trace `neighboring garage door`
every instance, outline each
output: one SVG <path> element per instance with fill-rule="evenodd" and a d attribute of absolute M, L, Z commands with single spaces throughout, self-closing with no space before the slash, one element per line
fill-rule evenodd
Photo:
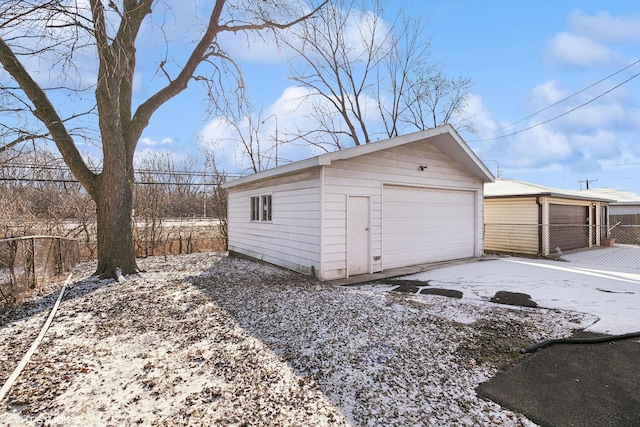
<path fill-rule="evenodd" d="M 383 268 L 388 269 L 430 262 L 471 257 L 475 255 L 476 225 L 475 193 L 470 191 L 457 191 L 395 186 L 384 186 L 383 199 Z"/>
<path fill-rule="evenodd" d="M 551 252 L 558 248 L 564 250 L 568 250 L 588 247 L 588 229 L 587 225 L 588 211 L 589 207 L 568 205 L 549 204 L 549 238 Z"/>

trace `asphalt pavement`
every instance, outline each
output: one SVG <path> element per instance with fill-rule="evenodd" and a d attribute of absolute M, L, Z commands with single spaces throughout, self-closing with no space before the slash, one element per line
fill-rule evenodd
<path fill-rule="evenodd" d="M 640 426 L 640 337 L 595 344 L 557 344 L 538 350 L 513 367 L 479 386 L 476 392 L 482 397 L 495 401 L 504 407 L 521 413 L 541 426 L 635 427 Z M 584 333 L 580 336 L 590 336 Z"/>

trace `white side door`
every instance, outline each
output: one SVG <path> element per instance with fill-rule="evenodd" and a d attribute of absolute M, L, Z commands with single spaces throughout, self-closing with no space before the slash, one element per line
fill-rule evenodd
<path fill-rule="evenodd" d="M 369 273 L 370 245 L 370 205 L 368 197 L 356 196 L 349 196 L 347 202 L 347 264 L 348 276 Z"/>

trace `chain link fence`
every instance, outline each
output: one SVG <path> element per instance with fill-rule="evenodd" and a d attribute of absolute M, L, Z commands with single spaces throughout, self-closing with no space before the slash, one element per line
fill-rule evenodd
<path fill-rule="evenodd" d="M 611 226 L 568 224 L 488 224 L 484 225 L 484 242 L 485 252 L 492 253 L 554 258 L 569 261 L 583 262 L 595 265 L 625 268 L 640 269 L 640 225 L 623 225 L 618 223 Z"/>
<path fill-rule="evenodd" d="M 611 213 L 610 216 L 611 231 L 619 243 L 630 244 L 640 244 L 640 214 L 617 214 Z"/>
<path fill-rule="evenodd" d="M 19 301 L 21 296 L 30 289 L 35 289 L 39 282 L 51 280 L 58 277 L 62 274 L 71 270 L 80 261 L 79 242 L 73 239 L 49 236 L 27 236 L 0 240 L 0 310 Z"/>
<path fill-rule="evenodd" d="M 144 257 L 148 256 L 188 254 L 201 252 L 222 251 L 226 250 L 226 221 L 214 218 L 156 218 L 152 221 L 144 220 L 136 221 L 134 231 L 134 244 L 136 255 Z"/>

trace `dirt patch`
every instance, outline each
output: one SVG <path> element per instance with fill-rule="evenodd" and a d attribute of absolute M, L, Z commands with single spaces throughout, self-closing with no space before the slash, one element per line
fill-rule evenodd
<path fill-rule="evenodd" d="M 392 292 L 408 293 L 412 293 L 414 294 L 418 292 L 419 288 L 415 286 L 403 285 L 401 285 L 391 290 L 393 291 Z"/>
<path fill-rule="evenodd" d="M 489 320 L 482 320 L 473 323 L 473 333 L 463 339 L 458 350 L 462 354 L 473 359 L 477 363 L 481 365 L 487 365 L 500 371 L 507 370 L 525 357 L 520 353 L 520 349 L 531 343 L 526 337 L 526 331 L 533 327 L 530 324 L 516 321 L 507 323 Z"/>
<path fill-rule="evenodd" d="M 440 288 L 431 288 L 428 281 L 424 281 L 400 279 L 387 279 L 385 280 L 378 281 L 374 284 L 390 285 L 394 285 L 398 287 L 391 289 L 392 292 L 416 294 L 431 295 L 444 296 L 452 298 L 463 298 L 463 292 L 457 290 L 453 290 Z"/>
<path fill-rule="evenodd" d="M 410 280 L 404 279 L 385 279 L 374 282 L 376 284 L 390 285 L 403 286 L 423 287 L 429 285 L 429 281 Z"/>
<path fill-rule="evenodd" d="M 491 302 L 496 303 L 516 306 L 537 308 L 539 306 L 535 301 L 531 300 L 531 296 L 527 294 L 514 292 L 504 291 L 497 291 L 495 296 L 490 299 Z"/>
<path fill-rule="evenodd" d="M 463 298 L 463 292 L 456 290 L 445 289 L 439 288 L 427 288 L 421 290 L 419 294 L 432 295 L 436 295 L 449 297 L 454 298 Z"/>

